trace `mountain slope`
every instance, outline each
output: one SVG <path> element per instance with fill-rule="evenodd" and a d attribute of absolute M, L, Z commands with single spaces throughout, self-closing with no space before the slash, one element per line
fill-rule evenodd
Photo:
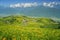
<path fill-rule="evenodd" d="M 0 17 L 0 40 L 60 40 L 60 29 L 57 28 L 60 28 L 60 26 L 59 22 L 57 22 L 49 18 L 35 18 L 24 16 L 9 16 L 5 17 Z"/>
<path fill-rule="evenodd" d="M 15 25 L 22 26 L 31 27 L 29 26 L 34 27 L 40 27 L 43 28 L 41 27 L 46 28 L 59 28 L 60 27 L 59 23 L 60 24 L 58 21 L 54 21 L 53 19 L 45 18 L 33 18 L 25 16 L 10 16 L 6 17 L 0 18 L 0 25 L 4 25 L 4 26 L 8 24 L 9 25 Z"/>

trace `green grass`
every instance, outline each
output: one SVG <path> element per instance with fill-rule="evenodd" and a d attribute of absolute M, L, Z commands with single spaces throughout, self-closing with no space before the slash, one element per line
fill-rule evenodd
<path fill-rule="evenodd" d="M 60 27 L 60 26 L 59 22 L 56 22 L 50 19 L 46 18 L 30 18 L 26 17 L 28 18 L 24 17 L 7 17 L 3 18 L 0 18 L 0 40 L 60 40 L 60 29 L 57 28 Z M 21 20 L 26 19 L 28 22 L 25 23 Z M 8 22 L 5 21 L 9 20 L 8 21 Z"/>
<path fill-rule="evenodd" d="M 8 40 L 12 39 L 11 40 L 14 38 L 16 38 L 16 40 L 60 40 L 60 29 L 56 29 L 46 28 L 42 28 L 30 27 L 24 27 L 12 26 L 2 26 L 4 27 L 0 27 L 0 40 L 3 40 L 1 39 L 6 38 Z"/>

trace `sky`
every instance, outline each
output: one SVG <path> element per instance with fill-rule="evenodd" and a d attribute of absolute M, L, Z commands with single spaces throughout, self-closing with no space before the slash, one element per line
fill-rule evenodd
<path fill-rule="evenodd" d="M 60 0 L 0 0 L 0 15 L 13 14 L 13 13 L 20 13 L 21 11 L 22 13 L 29 14 L 29 15 L 33 15 L 36 14 L 37 16 L 39 15 L 40 16 L 40 15 L 43 15 L 44 16 L 44 15 L 47 16 L 48 13 L 48 16 L 55 16 L 55 17 L 58 16 L 60 18 Z M 30 11 L 32 10 L 32 13 L 29 14 Z M 23 9 L 20 10 L 19 8 L 23 8 Z M 44 8 L 41 8 L 41 7 L 44 7 Z M 15 8 L 17 8 L 16 10 Z M 24 8 L 26 8 L 26 10 Z M 50 8 L 52 8 L 51 10 Z M 53 10 L 53 8 L 55 9 Z M 45 11 L 43 12 L 43 10 Z M 44 12 L 46 12 L 45 14 Z M 42 6 L 40 7 L 40 6 Z M 41 12 L 39 13 L 39 12 Z M 36 8 L 35 7 L 36 7 Z M 34 8 L 34 9 L 33 9 Z M 24 10 L 23 9 L 24 9 Z M 33 10 L 32 9 L 33 9 Z M 35 10 L 34 10 L 35 9 Z M 37 10 L 36 9 L 37 9 Z M 41 10 L 42 10 L 42 11 Z M 47 11 L 46 11 L 47 10 Z M 34 12 L 33 12 L 34 11 Z M 26 13 L 25 12 L 26 12 Z M 37 14 L 38 14 L 38 15 Z"/>
<path fill-rule="evenodd" d="M 7 7 L 14 7 L 12 8 L 19 7 L 24 7 L 24 6 L 28 7 L 37 6 L 42 6 L 40 5 L 47 7 L 52 7 L 56 6 L 57 8 L 57 4 L 59 8 L 60 6 L 60 0 L 0 0 L 0 6 Z"/>

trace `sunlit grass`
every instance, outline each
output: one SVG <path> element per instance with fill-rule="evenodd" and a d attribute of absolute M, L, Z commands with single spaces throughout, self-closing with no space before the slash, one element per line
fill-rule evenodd
<path fill-rule="evenodd" d="M 12 16 L 14 17 L 9 17 L 1 18 L 0 21 L 0 40 L 60 40 L 60 29 L 58 29 L 60 26 L 60 24 L 59 23 L 47 18 L 38 18 L 40 19 L 36 18 L 28 18 L 22 17 L 18 17 Z"/>
<path fill-rule="evenodd" d="M 46 28 L 42 28 L 30 27 L 24 27 L 12 26 L 7 26 L 5 27 L 0 27 L 0 40 L 2 39 L 3 40 L 7 40 L 5 39 L 9 40 L 7 39 L 11 40 L 9 39 L 16 40 L 41 40 L 39 39 L 44 40 L 51 40 L 49 39 L 53 40 L 57 40 L 60 39 L 60 29 L 56 29 Z"/>

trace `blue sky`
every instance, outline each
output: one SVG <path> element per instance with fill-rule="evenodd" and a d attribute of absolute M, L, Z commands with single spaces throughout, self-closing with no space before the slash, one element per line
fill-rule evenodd
<path fill-rule="evenodd" d="M 46 2 L 60 2 L 60 0 L 0 0 L 0 6 L 9 6 L 11 4 L 22 3 L 26 3 L 29 2 L 27 3 L 33 2 L 31 3 L 35 2 L 39 3 Z"/>
<path fill-rule="evenodd" d="M 60 0 L 1 0 L 0 1 L 6 2 L 10 2 L 8 1 L 13 2 L 14 1 L 14 2 L 18 1 L 19 2 L 24 2 L 24 1 L 26 2 L 30 1 L 28 2 L 37 1 L 60 1 Z"/>

